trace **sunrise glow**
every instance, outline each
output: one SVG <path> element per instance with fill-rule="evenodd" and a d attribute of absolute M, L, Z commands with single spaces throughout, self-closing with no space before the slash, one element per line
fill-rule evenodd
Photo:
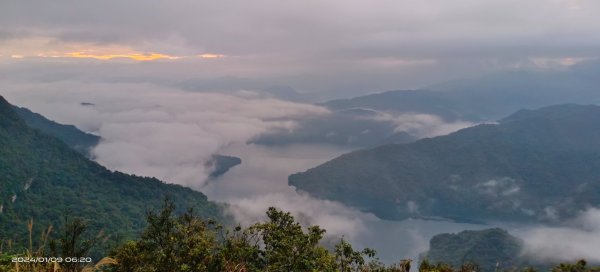
<path fill-rule="evenodd" d="M 119 58 L 123 58 L 130 59 L 138 61 L 149 61 L 163 59 L 168 59 L 170 60 L 179 59 L 180 57 L 157 53 L 135 53 L 113 54 L 96 54 L 81 52 L 69 52 L 64 55 L 64 57 L 79 58 L 89 58 L 101 60 L 107 60 Z"/>

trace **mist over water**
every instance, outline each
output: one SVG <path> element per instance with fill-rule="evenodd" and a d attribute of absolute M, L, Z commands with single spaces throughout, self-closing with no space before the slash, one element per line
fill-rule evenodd
<path fill-rule="evenodd" d="M 287 186 L 287 176 L 292 173 L 305 170 L 318 165 L 349 151 L 337 147 L 321 145 L 297 145 L 285 147 L 266 147 L 255 145 L 233 145 L 222 151 L 242 158 L 242 164 L 234 168 L 220 178 L 210 182 L 201 189 L 212 200 L 225 202 L 231 205 L 229 212 L 244 225 L 263 219 L 267 208 L 273 206 L 292 212 L 303 225 L 317 224 L 327 230 L 327 240 L 334 242 L 343 237 L 351 241 L 356 248 L 370 247 L 377 250 L 381 261 L 391 263 L 407 258 L 417 260 L 419 254 L 427 250 L 430 237 L 436 234 L 448 232 L 457 232 L 467 229 L 482 229 L 490 226 L 437 221 L 416 220 L 392 221 L 382 220 L 371 214 L 358 211 L 336 202 L 312 198 L 305 194 L 296 192 L 293 187 Z"/>

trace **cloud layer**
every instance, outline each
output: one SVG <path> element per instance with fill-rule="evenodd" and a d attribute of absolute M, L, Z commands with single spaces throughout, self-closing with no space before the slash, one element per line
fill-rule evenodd
<path fill-rule="evenodd" d="M 561 261 L 572 261 L 580 259 L 584 259 L 589 262 L 600 263 L 600 209 L 595 208 L 591 208 L 582 212 L 575 218 L 566 222 L 563 227 L 547 227 L 529 228 L 517 234 L 525 240 L 525 249 L 524 254 L 540 260 Z"/>
<path fill-rule="evenodd" d="M 272 121 L 281 118 L 326 114 L 327 110 L 320 107 L 304 104 L 299 104 L 268 98 L 254 97 L 252 92 L 241 92 L 237 95 L 230 95 L 211 93 L 191 93 L 144 84 L 127 84 L 115 85 L 70 83 L 68 84 L 56 84 L 44 91 L 36 91 L 36 87 L 30 86 L 25 90 L 19 90 L 9 93 L 9 99 L 13 97 L 14 103 L 28 107 L 60 122 L 74 124 L 85 130 L 94 132 L 102 136 L 103 140 L 93 152 L 98 162 L 110 169 L 156 177 L 169 182 L 200 188 L 206 177 L 204 162 L 224 147 L 235 142 L 244 142 L 269 128 L 290 126 L 288 122 Z M 81 102 L 93 103 L 93 106 L 82 106 Z M 61 87 L 68 91 L 58 91 Z"/>
<path fill-rule="evenodd" d="M 596 1 L 574 0 L 491 1 L 463 0 L 449 2 L 440 0 L 410 1 L 379 0 L 375 1 L 342 0 L 324 1 L 313 0 L 298 2 L 267 0 L 247 1 L 231 0 L 214 2 L 200 1 L 120 1 L 116 0 L 85 2 L 66 0 L 47 2 L 24 0 L 3 1 L 0 14 L 0 61 L 20 61 L 10 56 L 53 58 L 119 56 L 131 58 L 161 54 L 157 66 L 172 67 L 171 62 L 177 62 L 176 71 L 193 76 L 186 67 L 194 67 L 195 77 L 212 79 L 226 76 L 266 81 L 278 85 L 288 85 L 305 92 L 340 92 L 356 94 L 367 91 L 418 87 L 439 81 L 501 69 L 523 67 L 547 67 L 549 63 L 566 65 L 588 58 L 598 58 L 600 22 L 597 15 L 600 10 L 600 3 Z M 204 58 L 200 56 L 220 56 L 220 58 Z"/>

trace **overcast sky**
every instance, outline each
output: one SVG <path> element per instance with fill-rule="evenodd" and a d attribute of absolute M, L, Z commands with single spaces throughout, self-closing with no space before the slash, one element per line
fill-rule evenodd
<path fill-rule="evenodd" d="M 3 0 L 0 4 L 0 70 L 4 77 L 50 80 L 80 79 L 110 81 L 154 81 L 171 84 L 192 80 L 200 88 L 258 88 L 271 85 L 288 86 L 302 92 L 335 92 L 352 94 L 393 89 L 415 88 L 450 79 L 471 76 L 496 70 L 520 68 L 544 68 L 550 64 L 568 65 L 584 59 L 597 58 L 600 51 L 600 1 L 590 0 L 421 0 L 417 1 L 391 0 L 360 1 L 356 0 L 256 0 L 252 1 L 236 0 L 204 1 L 110 0 L 96 1 L 66 0 L 47 1 Z"/>

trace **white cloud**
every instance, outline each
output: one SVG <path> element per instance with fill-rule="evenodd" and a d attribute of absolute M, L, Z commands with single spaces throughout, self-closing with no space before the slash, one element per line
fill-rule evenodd
<path fill-rule="evenodd" d="M 289 127 L 289 122 L 273 121 L 279 118 L 289 118 L 324 114 L 329 112 L 323 108 L 306 104 L 298 104 L 274 99 L 209 93 L 192 93 L 146 84 L 81 84 L 70 82 L 52 84 L 47 90 L 39 91 L 40 85 L 20 86 L 8 95 L 13 103 L 24 106 L 63 123 L 73 124 L 85 130 L 92 131 L 100 135 L 104 139 L 93 151 L 97 161 L 110 169 L 149 176 L 154 176 L 167 182 L 182 184 L 197 188 L 201 187 L 207 175 L 204 168 L 204 162 L 227 145 L 234 143 L 243 143 L 260 133 L 275 127 Z M 81 106 L 80 102 L 93 102 L 94 106 Z"/>
<path fill-rule="evenodd" d="M 515 179 L 508 177 L 499 177 L 501 178 L 491 179 L 487 181 L 476 184 L 475 187 L 480 193 L 495 197 L 496 198 L 503 198 L 512 196 L 519 193 L 521 188 L 520 187 Z"/>
<path fill-rule="evenodd" d="M 600 262 L 600 209 L 594 208 L 590 208 L 575 218 L 564 222 L 565 226 L 561 227 L 541 227 L 529 228 L 516 234 L 525 241 L 525 247 L 524 254 L 531 257 L 542 260 L 565 261 L 572 261 L 580 259 L 585 259 L 590 262 Z"/>
<path fill-rule="evenodd" d="M 406 132 L 419 138 L 441 136 L 457 131 L 464 128 L 470 127 L 475 125 L 475 123 L 459 120 L 448 122 L 437 116 L 432 114 L 416 113 L 411 113 L 395 114 L 379 112 L 379 114 L 373 119 L 384 121 L 390 121 L 396 124 L 395 132 Z"/>

